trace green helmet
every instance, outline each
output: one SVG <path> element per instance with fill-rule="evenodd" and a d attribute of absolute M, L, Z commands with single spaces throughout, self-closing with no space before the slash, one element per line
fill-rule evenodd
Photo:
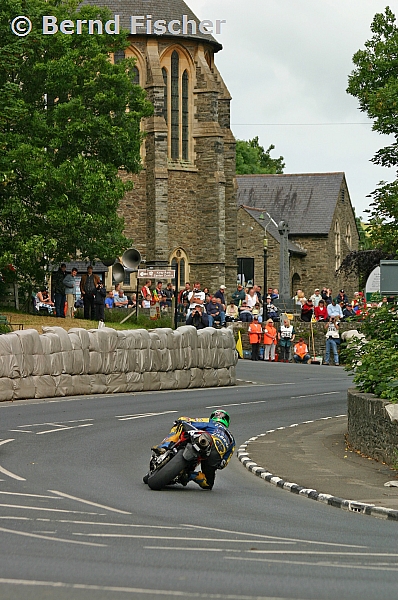
<path fill-rule="evenodd" d="M 216 421 L 222 423 L 225 427 L 229 427 L 230 421 L 230 417 L 228 413 L 225 410 L 221 409 L 217 409 L 212 412 L 210 416 L 210 420 Z"/>

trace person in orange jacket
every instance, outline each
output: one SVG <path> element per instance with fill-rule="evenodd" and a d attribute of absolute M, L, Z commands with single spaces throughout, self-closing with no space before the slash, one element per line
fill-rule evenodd
<path fill-rule="evenodd" d="M 275 350 L 276 346 L 277 332 L 272 319 L 267 319 L 264 330 L 264 360 L 268 360 L 275 361 Z"/>
<path fill-rule="evenodd" d="M 307 344 L 305 343 L 303 338 L 301 337 L 298 342 L 294 346 L 294 353 L 293 358 L 296 363 L 305 363 L 303 364 L 311 363 L 311 358 L 309 353 L 308 350 Z"/>
<path fill-rule="evenodd" d="M 249 335 L 249 341 L 252 346 L 251 360 L 255 361 L 259 361 L 259 352 L 261 340 L 262 331 L 262 327 L 258 320 L 258 315 L 254 314 L 253 317 L 253 321 L 250 323 L 248 331 Z"/>

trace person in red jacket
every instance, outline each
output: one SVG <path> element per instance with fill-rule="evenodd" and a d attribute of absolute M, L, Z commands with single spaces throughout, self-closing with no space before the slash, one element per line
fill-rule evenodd
<path fill-rule="evenodd" d="M 249 335 L 249 341 L 252 346 L 252 351 L 251 360 L 255 361 L 259 361 L 259 351 L 262 333 L 262 327 L 258 320 L 258 315 L 253 314 L 253 320 L 250 324 L 248 331 Z"/>
<path fill-rule="evenodd" d="M 326 308 L 325 302 L 324 300 L 320 300 L 318 306 L 315 307 L 314 312 L 315 317 L 317 321 L 327 321 L 328 319 L 327 306 Z"/>

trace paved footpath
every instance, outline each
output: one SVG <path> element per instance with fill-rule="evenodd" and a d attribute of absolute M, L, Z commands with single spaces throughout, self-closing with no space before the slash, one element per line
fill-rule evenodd
<path fill-rule="evenodd" d="M 347 430 L 347 416 L 337 416 L 330 418 L 300 424 L 267 432 L 248 441 L 238 449 L 238 458 L 248 469 L 265 480 L 291 492 L 347 510 L 398 521 L 398 487 L 386 487 L 385 483 L 392 481 L 398 483 L 398 472 L 374 460 L 362 456 L 348 449 L 345 443 L 345 434 Z"/>

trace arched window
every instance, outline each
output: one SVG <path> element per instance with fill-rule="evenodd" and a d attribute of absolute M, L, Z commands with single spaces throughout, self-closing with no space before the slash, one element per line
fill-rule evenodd
<path fill-rule="evenodd" d="M 114 53 L 114 64 L 116 64 L 121 61 L 125 59 L 125 52 L 122 50 L 120 50 Z"/>
<path fill-rule="evenodd" d="M 182 156 L 183 160 L 188 160 L 188 144 L 189 140 L 188 135 L 189 128 L 188 117 L 188 105 L 189 101 L 188 92 L 188 74 L 186 70 L 185 70 L 182 77 Z"/>
<path fill-rule="evenodd" d="M 140 84 L 139 70 L 138 69 L 135 65 L 132 69 L 133 79 L 133 84 L 138 85 Z"/>
<path fill-rule="evenodd" d="M 178 290 L 184 287 L 186 281 L 188 281 L 188 262 L 186 254 L 182 249 L 178 248 L 172 255 L 170 263 L 173 269 L 177 271 L 177 264 L 178 266 L 178 286 L 176 286 Z M 172 281 L 173 284 L 176 285 L 175 277 Z"/>
<path fill-rule="evenodd" d="M 163 79 L 164 85 L 164 89 L 163 110 L 163 115 L 165 119 L 166 125 L 168 122 L 168 74 L 167 69 L 163 67 L 162 70 Z"/>
<path fill-rule="evenodd" d="M 340 227 L 339 222 L 340 221 L 336 220 L 334 230 L 335 253 L 335 267 L 336 271 L 340 266 L 341 262 L 341 248 Z"/>
<path fill-rule="evenodd" d="M 346 228 L 346 242 L 347 246 L 351 249 L 352 244 L 352 240 L 351 227 L 350 223 L 347 223 Z"/>
<path fill-rule="evenodd" d="M 179 91 L 179 54 L 174 49 L 171 59 L 171 159 L 179 159 Z"/>

